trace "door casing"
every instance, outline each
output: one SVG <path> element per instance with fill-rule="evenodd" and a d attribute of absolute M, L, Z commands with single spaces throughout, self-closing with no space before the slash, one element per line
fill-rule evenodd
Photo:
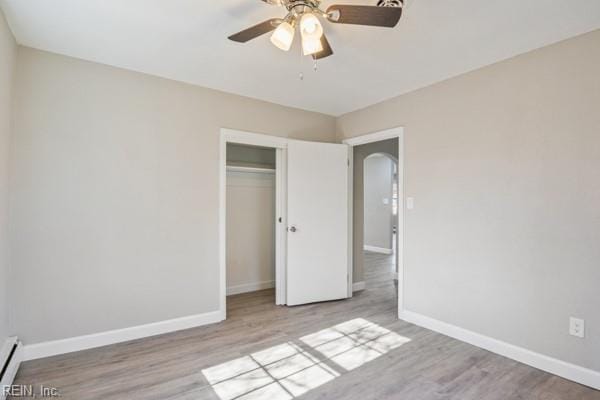
<path fill-rule="evenodd" d="M 349 198 L 350 203 L 349 212 L 349 236 L 352 241 L 353 234 L 353 181 L 354 177 L 353 164 L 353 147 L 369 143 L 381 141 L 389 139 L 398 138 L 398 168 L 397 172 L 398 178 L 398 203 L 396 245 L 396 259 L 398 271 L 398 314 L 399 318 L 404 308 L 404 248 L 405 226 L 405 208 L 404 145 L 404 127 L 397 127 L 363 135 L 344 140 L 343 143 L 347 144 L 351 146 L 349 154 L 350 159 L 349 188 L 350 193 Z M 351 267 L 353 264 L 352 257 L 353 255 L 351 242 L 349 258 Z M 350 269 L 350 283 L 349 287 L 352 291 L 352 266 Z"/>
<path fill-rule="evenodd" d="M 276 186 L 275 190 L 276 218 L 275 244 L 276 252 L 276 304 L 281 305 L 285 304 L 286 292 L 286 247 L 287 233 L 285 228 L 287 224 L 286 190 L 287 186 L 286 168 L 287 144 L 289 139 L 280 137 L 237 130 L 222 128 L 220 133 L 219 156 L 219 312 L 222 319 L 226 319 L 226 186 L 226 149 L 228 143 L 242 144 L 272 148 L 276 149 Z"/>

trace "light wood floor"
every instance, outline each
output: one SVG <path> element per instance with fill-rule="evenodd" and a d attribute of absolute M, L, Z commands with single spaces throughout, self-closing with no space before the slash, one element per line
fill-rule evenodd
<path fill-rule="evenodd" d="M 397 319 L 396 298 L 391 257 L 367 253 L 367 289 L 348 300 L 289 308 L 275 306 L 273 290 L 233 296 L 228 299 L 228 320 L 222 323 L 96 349 L 23 363 L 15 383 L 53 386 L 58 388 L 63 399 L 229 399 L 246 392 L 248 398 L 276 400 L 295 397 L 306 399 L 331 399 L 484 400 L 531 399 L 556 400 L 561 399 L 600 400 L 600 392 L 582 386 Z M 341 340 L 334 337 L 340 332 L 346 332 Z"/>

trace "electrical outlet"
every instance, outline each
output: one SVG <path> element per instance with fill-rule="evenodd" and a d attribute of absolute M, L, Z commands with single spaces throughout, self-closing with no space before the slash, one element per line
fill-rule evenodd
<path fill-rule="evenodd" d="M 569 332 L 570 335 L 582 338 L 586 337 L 585 336 L 585 329 L 584 320 L 578 318 L 570 317 Z"/>
<path fill-rule="evenodd" d="M 410 197 L 407 197 L 406 200 L 406 208 L 410 210 L 414 209 L 414 198 Z"/>

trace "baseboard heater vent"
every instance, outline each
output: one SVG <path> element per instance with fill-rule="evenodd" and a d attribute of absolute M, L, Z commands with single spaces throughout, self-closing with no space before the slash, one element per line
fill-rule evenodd
<path fill-rule="evenodd" d="M 9 337 L 0 350 L 0 363 L 1 368 L 0 373 L 0 399 L 4 399 L 5 387 L 12 384 L 22 359 L 22 345 L 17 337 Z"/>

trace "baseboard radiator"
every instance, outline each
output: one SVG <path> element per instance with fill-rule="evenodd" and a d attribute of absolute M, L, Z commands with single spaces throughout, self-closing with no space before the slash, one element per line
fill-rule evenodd
<path fill-rule="evenodd" d="M 0 351 L 0 399 L 4 399 L 7 392 L 6 388 L 12 384 L 22 359 L 22 345 L 17 337 L 9 337 L 5 342 Z"/>

